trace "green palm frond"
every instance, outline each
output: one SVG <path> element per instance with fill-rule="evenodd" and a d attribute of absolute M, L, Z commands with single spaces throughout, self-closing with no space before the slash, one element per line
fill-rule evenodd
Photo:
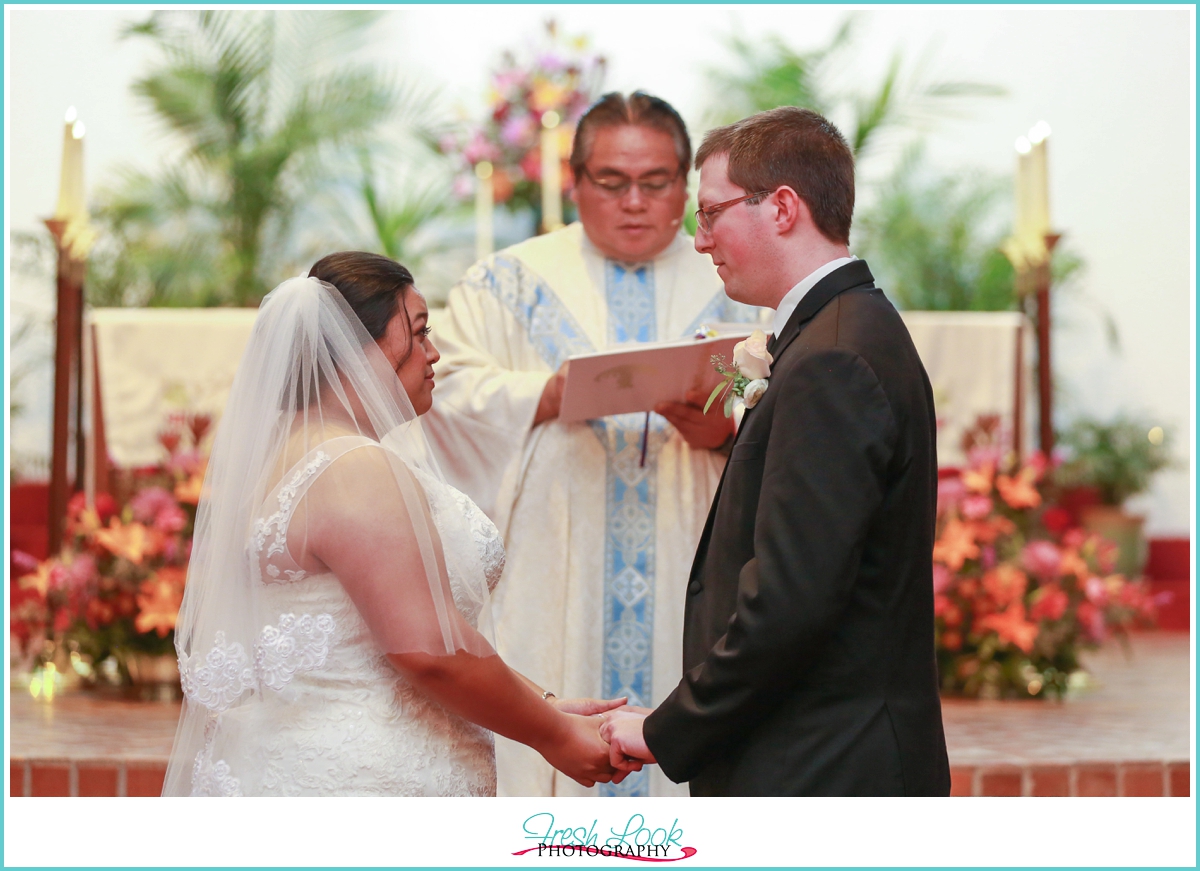
<path fill-rule="evenodd" d="M 169 133 L 183 144 L 182 156 L 154 175 L 126 172 L 99 197 L 98 216 L 114 240 L 110 258 L 95 270 L 94 293 L 112 298 L 136 298 L 148 304 L 196 303 L 255 304 L 276 278 L 295 221 L 330 178 L 315 169 L 320 164 L 337 165 L 337 149 L 362 146 L 394 112 L 400 92 L 377 69 L 349 60 L 367 39 L 367 28 L 379 14 L 344 10 L 291 12 L 220 10 L 212 11 L 159 11 L 124 30 L 126 36 L 150 41 L 159 52 L 159 64 L 135 82 L 134 90 Z"/>
<path fill-rule="evenodd" d="M 880 82 L 865 92 L 841 91 L 832 84 L 834 71 L 847 60 L 863 20 L 859 14 L 847 15 L 826 45 L 807 51 L 794 50 L 777 33 L 753 40 L 735 34 L 726 42 L 734 61 L 725 68 L 707 71 L 714 98 L 708 120 L 714 124 L 727 124 L 751 114 L 781 106 L 796 106 L 811 109 L 827 117 L 846 115 L 850 120 L 844 132 L 858 157 L 865 155 L 888 131 L 912 126 L 930 118 L 950 113 L 962 100 L 1003 95 L 1005 90 L 995 85 L 964 81 L 944 81 L 929 74 L 929 52 L 910 68 L 899 51 L 892 58 Z"/>

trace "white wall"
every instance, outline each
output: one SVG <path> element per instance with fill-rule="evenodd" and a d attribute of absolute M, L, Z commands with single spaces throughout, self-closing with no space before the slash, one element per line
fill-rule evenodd
<path fill-rule="evenodd" d="M 1189 9 L 931 7 L 872 9 L 866 15 L 856 63 L 841 73 L 847 83 L 874 81 L 898 47 L 911 58 L 931 48 L 932 70 L 946 78 L 973 79 L 1005 86 L 1008 97 L 977 102 L 965 117 L 939 123 L 929 135 L 930 157 L 939 167 L 1011 173 L 1015 137 L 1041 118 L 1051 125 L 1052 206 L 1055 223 L 1089 266 L 1077 293 L 1056 299 L 1055 363 L 1062 395 L 1061 416 L 1132 411 L 1173 430 L 1179 467 L 1159 476 L 1152 493 L 1140 500 L 1153 534 L 1186 534 L 1190 524 L 1191 366 L 1194 125 L 1193 12 Z M 799 48 L 822 45 L 846 12 L 836 7 L 673 7 L 419 7 L 386 15 L 371 54 L 401 72 L 441 85 L 451 100 L 468 112 L 481 106 L 487 68 L 503 48 L 520 44 L 553 14 L 567 33 L 587 33 L 610 61 L 609 86 L 625 90 L 641 86 L 671 100 L 695 127 L 707 105 L 703 69 L 724 61 L 723 36 L 735 30 L 753 37 L 776 32 Z M 128 85 L 147 60 L 147 49 L 138 41 L 116 41 L 121 23 L 145 15 L 143 9 L 7 9 L 8 217 L 13 230 L 34 229 L 55 204 L 62 114 L 74 104 L 87 125 L 88 184 L 106 178 L 119 163 L 151 165 L 167 146 L 130 96 Z M 14 431 L 14 444 L 34 451 L 48 439 L 48 401 L 43 397 Z M 12 305 L 52 310 L 47 286 L 9 284 Z M 1121 351 L 1109 350 L 1091 305 L 1109 311 L 1120 328 Z M 28 393 L 48 394 L 48 374 L 36 385 Z"/>

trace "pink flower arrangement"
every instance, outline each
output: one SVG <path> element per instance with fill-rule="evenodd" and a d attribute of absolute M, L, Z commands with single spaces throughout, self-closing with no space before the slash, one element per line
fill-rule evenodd
<path fill-rule="evenodd" d="M 81 492 L 68 502 L 67 539 L 62 552 L 40 562 L 17 551 L 12 560 L 10 632 L 31 662 L 68 648 L 94 666 L 113 654 L 120 665 L 128 653 L 170 654 L 173 650 L 173 629 L 182 595 L 192 540 L 192 529 L 207 456 L 200 447 L 212 424 L 207 415 L 188 415 L 170 421 L 159 437 L 169 456 L 151 475 L 174 488 L 155 483 L 136 491 L 123 506 L 106 493 L 97 493 L 91 506 Z M 182 451 L 185 437 L 190 447 Z"/>
<path fill-rule="evenodd" d="M 933 580 L 937 654 L 943 692 L 983 697 L 1063 695 L 1070 675 L 1080 669 L 1079 650 L 1096 645 L 1139 622 L 1152 622 L 1155 603 L 1143 585 L 1114 572 L 1115 545 L 1072 526 L 1070 515 L 1047 501 L 1049 464 L 1038 454 L 1021 465 L 1004 456 L 998 447 L 998 421 L 982 419 L 966 438 L 968 465 L 954 474 L 944 470 L 939 485 Z"/>
<path fill-rule="evenodd" d="M 493 164 L 493 188 L 495 201 L 519 208 L 539 209 L 540 203 L 542 117 L 551 110 L 559 115 L 558 145 L 563 164 L 561 177 L 567 192 L 574 180 L 567 164 L 575 125 L 590 103 L 600 95 L 606 66 L 605 58 L 589 51 L 584 37 L 567 38 L 560 34 L 553 20 L 547 24 L 540 44 L 519 58 L 512 52 L 504 52 L 499 67 L 491 74 L 489 103 L 485 119 L 439 141 L 439 150 L 456 158 L 460 168 L 453 187 L 454 194 L 464 201 L 471 197 L 475 188 L 474 167 L 485 160 Z"/>

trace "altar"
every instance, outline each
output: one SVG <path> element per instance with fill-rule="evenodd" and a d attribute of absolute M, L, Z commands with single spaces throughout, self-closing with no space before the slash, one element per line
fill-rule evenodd
<path fill-rule="evenodd" d="M 89 313 L 89 333 L 95 345 L 95 390 L 88 392 L 101 398 L 90 430 L 104 440 L 98 448 L 117 467 L 127 468 L 154 464 L 162 458 L 158 434 L 169 414 L 205 412 L 218 420 L 257 313 L 256 309 L 158 309 L 95 309 Z M 1001 442 L 1023 455 L 1031 449 L 1036 404 L 1032 402 L 1032 329 L 1025 315 L 1013 312 L 906 312 L 901 312 L 930 378 L 937 412 L 939 464 L 954 467 L 964 463 L 963 436 L 983 416 L 996 419 Z M 439 310 L 430 312 L 435 342 Z"/>

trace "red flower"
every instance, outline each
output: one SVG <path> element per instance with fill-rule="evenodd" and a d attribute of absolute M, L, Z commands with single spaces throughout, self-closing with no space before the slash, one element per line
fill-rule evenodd
<path fill-rule="evenodd" d="M 173 455 L 180 445 L 182 438 L 181 432 L 177 429 L 166 429 L 158 431 L 158 439 L 169 455 Z"/>
<path fill-rule="evenodd" d="M 1046 528 L 1052 535 L 1061 536 L 1075 524 L 1070 512 L 1059 506 L 1052 506 L 1045 511 L 1042 517 L 1042 521 Z"/>
<path fill-rule="evenodd" d="M 1032 606 L 1030 610 L 1030 619 L 1035 620 L 1044 619 L 1054 621 L 1061 619 L 1069 604 L 1069 599 L 1066 593 L 1057 585 L 1050 585 L 1041 588 L 1034 593 Z"/>
<path fill-rule="evenodd" d="M 192 443 L 194 447 L 198 447 L 211 426 L 212 422 L 212 416 L 204 413 L 196 413 L 191 415 L 188 421 L 188 426 L 192 435 Z"/>

